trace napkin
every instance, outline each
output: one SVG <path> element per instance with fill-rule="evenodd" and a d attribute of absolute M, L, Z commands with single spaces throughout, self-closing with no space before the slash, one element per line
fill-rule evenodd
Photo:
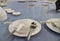
<path fill-rule="evenodd" d="M 60 28 L 60 20 L 56 21 L 58 22 L 54 22 L 55 25 Z"/>
<path fill-rule="evenodd" d="M 20 24 L 17 29 L 16 31 L 17 33 L 27 35 L 29 32 L 29 27 L 24 24 Z"/>

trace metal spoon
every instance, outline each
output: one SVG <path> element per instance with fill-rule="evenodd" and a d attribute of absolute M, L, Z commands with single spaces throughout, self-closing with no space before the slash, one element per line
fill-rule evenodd
<path fill-rule="evenodd" d="M 30 28 L 30 30 L 27 37 L 27 41 L 29 41 L 31 37 L 31 35 L 33 31 L 37 26 L 35 22 L 32 22 Z"/>

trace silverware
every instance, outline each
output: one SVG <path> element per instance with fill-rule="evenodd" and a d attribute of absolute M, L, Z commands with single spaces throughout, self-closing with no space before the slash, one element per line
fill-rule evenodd
<path fill-rule="evenodd" d="M 16 32 L 16 28 L 17 29 L 16 27 L 8 36 L 8 38 L 12 37 L 14 32 Z"/>
<path fill-rule="evenodd" d="M 31 37 L 31 35 L 34 30 L 37 26 L 35 22 L 32 22 L 30 28 L 30 30 L 27 37 L 27 41 L 29 41 Z"/>
<path fill-rule="evenodd" d="M 53 22 L 50 23 L 55 27 L 59 28 L 60 30 L 60 27 L 58 26 Z"/>

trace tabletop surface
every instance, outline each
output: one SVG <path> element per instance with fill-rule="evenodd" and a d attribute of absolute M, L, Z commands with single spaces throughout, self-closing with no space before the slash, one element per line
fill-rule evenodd
<path fill-rule="evenodd" d="M 32 19 L 37 20 L 40 24 L 40 21 L 45 21 L 51 18 L 60 18 L 60 12 L 56 12 L 55 9 L 55 4 L 54 3 L 50 5 L 48 10 L 49 10 L 47 14 L 47 11 L 44 6 L 43 8 L 41 4 L 42 4 L 42 3 L 38 1 L 39 2 L 34 2 L 35 6 L 34 7 L 30 7 L 30 8 L 26 6 L 31 3 L 27 2 L 23 3 L 21 3 L 14 1 L 11 2 L 10 2 L 7 4 L 8 5 L 2 8 L 11 8 L 16 11 L 18 11 L 22 13 L 20 16 L 13 16 L 12 14 L 8 14 L 8 20 L 7 18 L 6 23 L 7 21 L 12 22 L 19 19 Z M 42 29 L 39 33 L 31 38 L 31 41 L 60 41 L 60 35 L 59 34 L 52 31 L 45 25 L 47 24 L 43 24 L 41 25 Z M 7 38 L 7 36 L 9 33 L 8 29 L 9 25 L 10 24 L 6 24 L 0 23 L 0 41 L 25 41 L 26 38 L 22 38 L 20 37 L 14 36 L 10 38 Z"/>

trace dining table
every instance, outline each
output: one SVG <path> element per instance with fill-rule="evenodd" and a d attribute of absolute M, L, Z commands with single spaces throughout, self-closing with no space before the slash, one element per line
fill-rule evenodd
<path fill-rule="evenodd" d="M 0 41 L 26 41 L 26 38 L 25 37 L 19 37 L 14 35 L 14 34 L 13 37 L 7 38 L 10 32 L 9 31 L 8 29 L 10 24 L 4 24 L 4 22 L 13 22 L 13 21 L 19 20 L 19 19 L 32 19 L 38 21 L 41 24 L 41 28 L 42 28 L 41 31 L 39 33 L 31 37 L 30 41 L 60 41 L 60 33 L 57 33 L 48 28 L 47 25 L 45 23 L 42 23 L 42 21 L 45 21 L 52 18 L 60 18 L 60 12 L 56 12 L 55 8 L 56 10 L 55 3 L 49 5 L 49 11 L 47 11 L 47 9 L 46 9 L 47 7 L 46 8 L 42 6 L 42 2 L 41 1 L 36 1 L 36 2 L 28 2 L 27 0 L 26 2 L 11 1 L 7 3 L 7 5 L 5 7 L 2 7 L 3 9 L 10 8 L 13 9 L 15 11 L 21 12 L 21 15 L 18 16 L 15 16 L 13 14 L 9 14 L 7 13 L 7 16 L 8 17 L 7 20 L 3 21 L 0 22 Z M 29 7 L 29 4 L 34 4 L 34 6 L 31 7 Z M 48 12 L 48 13 L 47 13 Z"/>

